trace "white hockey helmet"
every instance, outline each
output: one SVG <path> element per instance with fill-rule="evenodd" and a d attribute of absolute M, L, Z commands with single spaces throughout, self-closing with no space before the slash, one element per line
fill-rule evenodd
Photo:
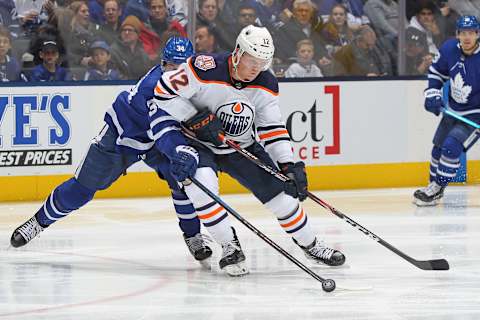
<path fill-rule="evenodd" d="M 269 68 L 273 58 L 274 52 L 274 48 L 272 36 L 266 28 L 250 25 L 243 28 L 237 38 L 235 49 L 232 54 L 232 61 L 234 68 L 236 68 L 242 56 L 245 52 L 256 58 L 268 61 L 263 69 L 264 72 Z"/>

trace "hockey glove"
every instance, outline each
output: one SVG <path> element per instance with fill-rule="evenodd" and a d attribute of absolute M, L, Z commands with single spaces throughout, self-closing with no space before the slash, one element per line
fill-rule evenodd
<path fill-rule="evenodd" d="M 307 197 L 307 189 L 308 185 L 304 162 L 300 161 L 295 163 L 287 163 L 279 164 L 281 171 L 291 179 L 284 183 L 284 192 L 292 197 L 297 198 L 301 201 L 304 201 Z"/>
<path fill-rule="evenodd" d="M 192 147 L 184 145 L 180 145 L 175 148 L 176 153 L 174 155 L 171 159 L 171 172 L 174 177 L 177 181 L 182 182 L 188 178 L 194 176 L 198 165 L 199 159 L 199 155 L 196 149 Z"/>
<path fill-rule="evenodd" d="M 212 113 L 208 110 L 198 112 L 195 116 L 185 122 L 185 126 L 195 133 L 196 138 L 200 140 L 205 142 L 209 142 L 215 145 L 215 146 L 219 146 L 223 144 L 223 136 L 225 135 L 222 122 Z"/>
<path fill-rule="evenodd" d="M 439 115 L 442 108 L 444 107 L 442 97 L 441 91 L 439 89 L 431 88 L 426 90 L 425 89 L 424 95 L 425 93 L 425 101 L 424 106 L 427 111 L 432 113 L 436 115 L 437 116 Z"/>

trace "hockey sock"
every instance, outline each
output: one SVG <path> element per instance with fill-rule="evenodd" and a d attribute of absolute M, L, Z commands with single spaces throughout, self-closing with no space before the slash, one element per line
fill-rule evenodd
<path fill-rule="evenodd" d="M 442 151 L 438 166 L 436 179 L 435 180 L 440 186 L 445 186 L 455 178 L 457 171 L 460 166 L 460 155 L 463 149 L 463 145 L 456 139 L 454 137 L 448 136 L 445 140 L 442 147 Z"/>
<path fill-rule="evenodd" d="M 185 191 L 189 198 L 193 203 L 199 219 L 206 228 L 215 241 L 220 244 L 232 241 L 234 238 L 227 212 L 223 207 L 215 202 L 197 186 L 194 183 L 189 185 L 185 186 Z M 194 177 L 215 194 L 218 195 L 218 179 L 214 171 L 211 168 L 203 167 L 198 169 Z"/>
<path fill-rule="evenodd" d="M 279 223 L 286 233 L 290 235 L 302 246 L 308 246 L 315 240 L 315 236 L 312 231 L 308 222 L 308 218 L 306 214 L 298 201 L 282 192 L 270 201 L 266 203 L 267 208 L 276 215 Z"/>
<path fill-rule="evenodd" d="M 66 216 L 71 212 L 81 207 L 87 203 L 93 198 L 95 191 L 87 188 L 77 182 L 76 178 L 71 178 L 63 183 L 53 190 L 51 194 L 47 198 L 43 205 L 37 212 L 35 215 L 40 225 L 46 227 L 60 219 Z"/>
<path fill-rule="evenodd" d="M 430 170 L 430 182 L 435 181 L 437 174 L 438 165 L 441 155 L 441 148 L 434 146 L 431 153 Z"/>
<path fill-rule="evenodd" d="M 203 206 L 196 208 L 199 217 L 203 224 L 216 242 L 220 244 L 232 241 L 233 239 L 233 232 L 231 231 L 230 224 L 226 210 L 221 206 L 215 202 L 211 202 Z"/>
<path fill-rule="evenodd" d="M 174 206 L 177 216 L 179 220 L 179 225 L 184 234 L 189 238 L 195 235 L 200 232 L 200 222 L 198 218 L 195 210 L 192 203 L 184 192 L 183 190 L 172 190 L 172 197 Z"/>

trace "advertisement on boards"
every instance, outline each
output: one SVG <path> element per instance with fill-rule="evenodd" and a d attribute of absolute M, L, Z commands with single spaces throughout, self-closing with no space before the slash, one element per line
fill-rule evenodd
<path fill-rule="evenodd" d="M 91 140 L 100 129 L 104 111 L 110 102 L 105 98 L 110 91 L 113 98 L 118 88 L 99 87 L 51 87 L 14 87 L 7 90 L 0 90 L 0 176 L 66 174 L 72 174 L 81 160 Z"/>

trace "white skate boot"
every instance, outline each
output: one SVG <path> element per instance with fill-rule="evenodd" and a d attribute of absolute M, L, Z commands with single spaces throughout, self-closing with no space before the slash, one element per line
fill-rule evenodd
<path fill-rule="evenodd" d="M 24 223 L 15 229 L 11 237 L 11 245 L 16 248 L 19 247 L 24 246 L 44 230 L 44 228 L 37 221 L 35 216 L 34 216 L 28 220 Z"/>
<path fill-rule="evenodd" d="M 433 206 L 437 205 L 440 201 L 442 199 L 445 187 L 440 186 L 434 181 L 424 188 L 419 189 L 414 192 L 414 199 L 413 203 L 419 206 Z"/>
<path fill-rule="evenodd" d="M 331 266 L 339 266 L 344 264 L 346 259 L 344 255 L 340 251 L 327 247 L 323 242 L 316 239 L 309 245 L 305 247 L 299 245 L 295 239 L 293 239 L 296 244 L 300 246 L 300 247 L 304 252 L 306 257 L 316 263 L 320 263 L 325 264 Z"/>
<path fill-rule="evenodd" d="M 211 268 L 210 260 L 212 253 L 211 248 L 206 244 L 209 239 L 208 236 L 204 235 L 200 233 L 198 233 L 191 237 L 186 237 L 185 233 L 183 235 L 185 242 L 190 252 L 194 258 L 196 260 L 206 269 L 210 270 Z"/>
<path fill-rule="evenodd" d="M 233 276 L 240 276 L 250 273 L 245 263 L 245 256 L 242 250 L 234 228 L 232 227 L 234 238 L 231 242 L 222 243 L 222 257 L 219 262 L 220 269 L 224 270 L 228 275 Z"/>

